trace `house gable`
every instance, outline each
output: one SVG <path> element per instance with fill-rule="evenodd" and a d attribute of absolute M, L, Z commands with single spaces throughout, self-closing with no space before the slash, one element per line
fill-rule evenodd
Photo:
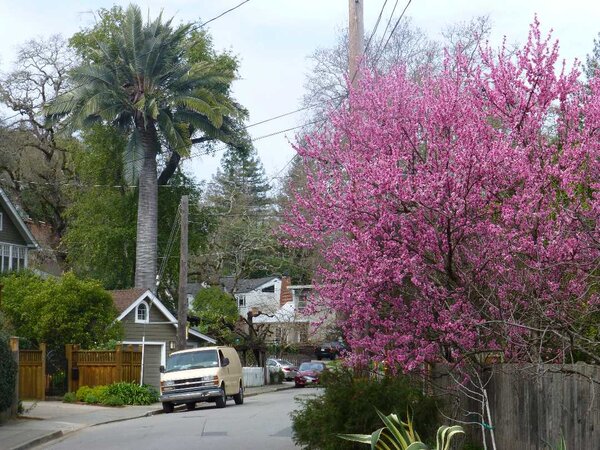
<path fill-rule="evenodd" d="M 8 197 L 4 190 L 0 188 L 0 212 L 2 215 L 1 219 L 0 238 L 0 242 L 23 246 L 34 249 L 39 247 L 31 232 Z"/>
<path fill-rule="evenodd" d="M 116 320 L 120 321 L 124 324 L 126 340 L 134 339 L 135 336 L 143 336 L 150 337 L 154 340 L 158 340 L 171 341 L 175 339 L 177 324 L 177 319 L 150 290 L 138 289 L 112 291 L 113 300 L 117 309 L 120 313 Z M 146 323 L 140 322 L 136 320 L 136 312 L 137 308 L 141 303 L 145 303 L 148 307 L 149 318 Z M 216 340 L 193 329 L 188 329 L 188 335 L 193 337 L 195 341 L 199 342 L 203 341 L 215 344 Z"/>

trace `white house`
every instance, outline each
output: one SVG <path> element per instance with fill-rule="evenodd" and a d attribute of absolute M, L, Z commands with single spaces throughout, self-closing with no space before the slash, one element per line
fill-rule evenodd
<path fill-rule="evenodd" d="M 273 314 L 257 316 L 253 321 L 258 324 L 269 324 L 271 331 L 270 340 L 277 344 L 306 344 L 310 342 L 319 342 L 324 340 L 334 321 L 332 315 L 328 313 L 319 313 L 307 314 L 305 309 L 308 298 L 313 292 L 313 285 L 285 285 L 284 289 L 289 292 L 287 296 L 282 296 L 281 306 Z"/>
<path fill-rule="evenodd" d="M 266 314 L 271 314 L 276 312 L 282 304 L 282 284 L 289 283 L 289 279 L 276 277 L 268 277 L 253 279 L 241 279 L 235 280 L 234 277 L 225 277 L 220 280 L 223 290 L 236 298 L 239 312 L 241 316 L 245 317 L 250 310 L 255 309 Z M 284 290 L 284 297 L 287 301 L 287 294 Z"/>

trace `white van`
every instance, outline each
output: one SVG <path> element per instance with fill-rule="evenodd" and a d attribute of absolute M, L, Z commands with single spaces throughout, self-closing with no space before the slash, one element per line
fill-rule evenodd
<path fill-rule="evenodd" d="M 218 346 L 216 347 L 204 347 L 174 352 L 167 358 L 166 367 L 161 366 L 161 391 L 160 400 L 166 413 L 171 413 L 177 404 L 186 404 L 188 410 L 193 410 L 198 402 L 210 401 L 215 402 L 218 409 L 226 406 L 227 397 L 232 397 L 237 405 L 244 403 L 244 391 L 242 369 L 238 354 L 234 348 Z"/>

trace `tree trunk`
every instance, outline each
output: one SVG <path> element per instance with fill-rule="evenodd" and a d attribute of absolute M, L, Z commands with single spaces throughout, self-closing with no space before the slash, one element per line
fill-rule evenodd
<path fill-rule="evenodd" d="M 139 184 L 136 249 L 135 287 L 149 289 L 154 293 L 156 289 L 157 259 L 157 226 L 158 204 L 158 190 L 156 157 L 159 145 L 154 124 L 150 123 L 146 128 L 138 126 L 138 131 L 144 153 L 144 158 L 139 177 Z"/>

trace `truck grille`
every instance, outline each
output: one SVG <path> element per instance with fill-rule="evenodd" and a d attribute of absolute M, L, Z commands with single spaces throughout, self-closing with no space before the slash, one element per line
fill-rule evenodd
<path fill-rule="evenodd" d="M 218 381 L 216 377 L 202 377 L 198 378 L 194 378 L 181 380 L 177 380 L 173 381 L 173 384 L 167 385 L 163 382 L 162 389 L 163 392 L 183 392 L 193 390 L 200 388 L 218 385 Z"/>

